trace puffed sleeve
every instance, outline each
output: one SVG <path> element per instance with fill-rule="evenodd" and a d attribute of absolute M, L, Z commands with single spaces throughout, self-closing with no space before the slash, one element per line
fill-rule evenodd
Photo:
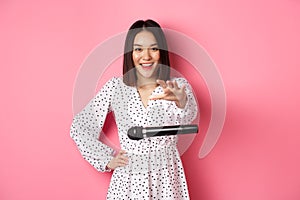
<path fill-rule="evenodd" d="M 111 104 L 113 99 L 115 87 L 116 78 L 113 78 L 104 85 L 93 99 L 89 102 L 85 108 L 74 117 L 71 127 L 70 133 L 71 137 L 77 145 L 78 148 L 84 159 L 87 161 L 99 171 L 102 172 L 109 171 L 105 169 L 109 161 L 113 158 L 113 154 L 114 150 L 108 146 L 98 140 L 105 120 L 108 112 L 111 111 Z"/>
<path fill-rule="evenodd" d="M 184 108 L 178 108 L 174 103 L 171 109 L 172 109 L 176 117 L 175 120 L 177 125 L 178 124 L 183 125 L 192 123 L 193 120 L 197 117 L 198 109 L 197 104 L 190 85 L 186 79 L 182 78 L 177 78 L 175 79 L 178 84 L 179 87 L 182 87 L 182 85 L 185 85 L 186 87 L 185 91 L 187 95 L 187 102 Z"/>

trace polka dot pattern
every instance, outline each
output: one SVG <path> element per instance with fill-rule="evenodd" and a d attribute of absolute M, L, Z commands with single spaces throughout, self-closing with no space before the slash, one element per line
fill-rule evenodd
<path fill-rule="evenodd" d="M 185 83 L 188 100 L 187 105 L 182 109 L 178 108 L 174 102 L 162 100 L 149 100 L 147 107 L 144 106 L 136 88 L 125 85 L 121 77 L 109 80 L 83 110 L 74 117 L 70 133 L 84 159 L 94 166 L 98 171 L 105 172 L 105 167 L 112 158 L 114 151 L 108 146 L 102 143 L 98 139 L 108 112 L 112 111 L 116 120 L 121 148 L 128 152 L 129 162 L 127 166 L 118 168 L 114 170 L 107 195 L 107 200 L 120 199 L 156 199 L 163 200 L 167 199 L 185 200 L 189 199 L 188 190 L 183 167 L 177 148 L 177 136 L 168 136 L 148 138 L 137 141 L 128 139 L 127 130 L 134 126 L 156 126 L 186 124 L 191 123 L 197 115 L 197 105 L 190 87 L 187 81 L 183 78 L 175 78 L 179 86 Z M 162 88 L 159 85 L 151 94 L 159 94 L 163 92 Z"/>

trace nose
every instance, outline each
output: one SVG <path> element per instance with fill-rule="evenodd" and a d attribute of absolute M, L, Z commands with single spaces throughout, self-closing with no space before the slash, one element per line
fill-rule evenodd
<path fill-rule="evenodd" d="M 151 55 L 149 50 L 147 49 L 145 49 L 143 53 L 143 60 L 150 60 L 151 59 Z"/>

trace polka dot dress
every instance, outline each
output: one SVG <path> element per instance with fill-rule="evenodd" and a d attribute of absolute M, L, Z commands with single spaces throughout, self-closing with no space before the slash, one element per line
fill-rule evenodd
<path fill-rule="evenodd" d="M 176 78 L 179 87 L 183 84 L 187 85 L 186 90 L 188 100 L 185 108 L 181 109 L 176 106 L 174 102 L 163 100 L 149 100 L 147 107 L 144 106 L 136 88 L 125 85 L 121 77 L 109 80 L 83 110 L 75 116 L 71 128 L 71 136 L 77 145 L 83 157 L 99 171 L 104 172 L 107 164 L 113 157 L 114 150 L 98 140 L 103 125 L 108 112 L 112 111 L 116 120 L 121 148 L 125 150 L 129 159 L 129 164 L 124 167 L 120 167 L 114 170 L 107 195 L 107 200 L 124 200 L 128 199 L 133 200 L 149 199 L 158 200 L 185 200 L 189 199 L 188 190 L 183 167 L 177 148 L 177 136 L 168 136 L 148 138 L 136 141 L 128 138 L 127 134 L 127 130 L 134 126 L 160 126 L 184 124 L 188 124 L 192 122 L 197 115 L 197 105 L 188 82 L 182 78 Z M 159 94 L 164 92 L 159 85 L 151 94 Z"/>

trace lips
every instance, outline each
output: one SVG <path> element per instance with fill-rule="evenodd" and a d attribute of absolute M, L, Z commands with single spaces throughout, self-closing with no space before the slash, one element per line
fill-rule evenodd
<path fill-rule="evenodd" d="M 140 64 L 144 70 L 150 70 L 152 68 L 153 64 L 154 63 L 142 63 Z"/>
<path fill-rule="evenodd" d="M 141 66 L 145 67 L 149 67 L 153 65 L 153 63 L 141 63 Z"/>

